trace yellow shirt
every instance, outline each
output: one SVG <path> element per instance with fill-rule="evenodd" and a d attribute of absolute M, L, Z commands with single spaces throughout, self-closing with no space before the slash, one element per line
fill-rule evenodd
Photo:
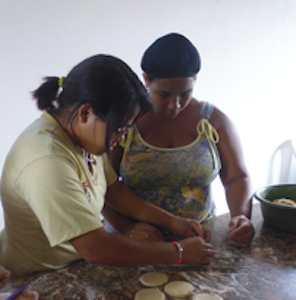
<path fill-rule="evenodd" d="M 84 159 L 83 149 L 74 145 L 69 137 L 52 116 L 45 112 L 42 116 L 28 127 L 15 142 L 7 157 L 2 174 L 1 188 L 2 200 L 5 217 L 5 227 L 0 236 L 0 262 L 17 276 L 30 272 L 43 270 L 60 268 L 71 262 L 81 258 L 69 241 L 73 238 L 102 227 L 99 215 L 102 209 L 107 186 L 112 184 L 116 181 L 117 177 L 109 163 L 106 155 L 94 157 L 95 161 L 92 165 L 93 172 L 90 173 Z"/>

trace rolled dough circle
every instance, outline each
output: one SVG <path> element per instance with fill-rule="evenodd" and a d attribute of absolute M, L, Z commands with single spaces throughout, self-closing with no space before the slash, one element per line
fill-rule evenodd
<path fill-rule="evenodd" d="M 157 272 L 150 272 L 143 274 L 139 279 L 139 281 L 144 285 L 148 287 L 155 287 L 160 286 L 168 282 L 169 278 L 168 277 L 165 273 Z"/>
<path fill-rule="evenodd" d="M 194 289 L 193 285 L 191 283 L 184 281 L 173 281 L 165 285 L 164 290 L 164 291 L 168 296 L 173 297 L 186 297 L 191 295 Z"/>
<path fill-rule="evenodd" d="M 141 290 L 136 293 L 134 300 L 164 300 L 166 299 L 165 294 L 158 289 L 151 288 L 147 288 Z"/>

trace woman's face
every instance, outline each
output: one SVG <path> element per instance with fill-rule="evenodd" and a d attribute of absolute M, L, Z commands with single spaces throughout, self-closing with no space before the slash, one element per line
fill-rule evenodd
<path fill-rule="evenodd" d="M 92 108 L 87 109 L 87 110 L 79 112 L 77 120 L 74 124 L 73 128 L 74 132 L 73 136 L 77 141 L 80 146 L 86 151 L 91 153 L 95 155 L 101 155 L 106 151 L 105 147 L 105 143 L 107 127 L 107 123 L 94 114 Z M 118 128 L 116 133 L 113 133 L 110 138 L 110 147 L 113 147 L 119 143 L 123 139 L 124 139 L 128 128 L 132 125 L 139 112 L 139 108 L 135 110 L 134 115 L 129 119 L 124 120 L 122 127 Z"/>
<path fill-rule="evenodd" d="M 89 109 L 84 115 L 80 117 L 78 122 L 76 122 L 74 129 L 75 136 L 77 139 L 80 146 L 86 151 L 96 155 L 102 155 L 105 151 L 105 141 L 107 124 L 105 122 L 95 115 L 92 109 Z"/>
<path fill-rule="evenodd" d="M 196 77 L 183 78 L 183 77 L 178 78 L 160 79 L 155 79 L 149 82 L 144 73 L 144 77 L 146 84 L 147 88 L 149 88 L 149 93 L 156 111 L 161 114 L 167 118 L 173 119 L 188 106 L 192 98 L 192 94 L 195 82 Z"/>

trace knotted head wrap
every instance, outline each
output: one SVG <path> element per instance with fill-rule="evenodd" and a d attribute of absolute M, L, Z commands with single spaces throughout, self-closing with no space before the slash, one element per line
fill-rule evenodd
<path fill-rule="evenodd" d="M 195 47 L 187 38 L 180 34 L 176 33 L 171 33 L 157 39 L 145 52 L 142 58 L 141 65 L 142 70 L 149 76 L 155 78 L 165 78 L 188 77 L 193 77 L 199 72 L 201 64 L 199 53 Z"/>

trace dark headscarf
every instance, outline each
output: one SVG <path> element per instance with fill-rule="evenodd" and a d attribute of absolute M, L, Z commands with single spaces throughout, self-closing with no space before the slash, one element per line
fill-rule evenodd
<path fill-rule="evenodd" d="M 142 58 L 141 65 L 143 71 L 151 78 L 165 78 L 188 77 L 193 77 L 199 72 L 201 63 L 199 53 L 193 44 L 184 36 L 176 33 L 171 33 L 159 38 L 146 50 Z"/>

